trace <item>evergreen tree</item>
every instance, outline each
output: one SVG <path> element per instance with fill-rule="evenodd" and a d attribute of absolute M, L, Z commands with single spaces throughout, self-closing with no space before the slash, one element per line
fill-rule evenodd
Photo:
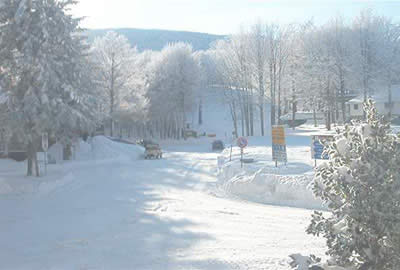
<path fill-rule="evenodd" d="M 333 214 L 325 218 L 322 213 L 316 212 L 308 229 L 308 233 L 316 235 L 322 235 L 326 238 L 328 247 L 328 255 L 331 255 L 336 265 L 347 267 L 356 267 L 356 269 L 397 269 L 400 264 L 400 136 L 392 134 L 389 126 L 377 112 L 371 100 L 365 104 L 367 123 L 358 122 L 346 127 L 336 136 L 335 141 L 328 146 L 326 151 L 330 154 L 330 161 L 319 167 L 316 174 L 315 187 L 315 194 L 324 200 Z"/>
<path fill-rule="evenodd" d="M 94 123 L 93 109 L 95 104 L 91 91 L 91 83 L 85 74 L 87 65 L 86 50 L 87 49 L 79 28 L 79 19 L 75 19 L 66 13 L 71 5 L 76 3 L 72 0 L 59 1 L 55 0 L 3 0 L 3 4 L 0 8 L 0 44 L 1 74 L 0 81 L 3 93 L 7 98 L 7 127 L 26 144 L 28 156 L 28 175 L 33 175 L 33 168 L 36 168 L 36 174 L 39 175 L 36 159 L 36 153 L 40 147 L 40 138 L 42 133 L 48 132 L 56 136 L 60 139 L 69 139 L 72 135 L 93 127 Z"/>

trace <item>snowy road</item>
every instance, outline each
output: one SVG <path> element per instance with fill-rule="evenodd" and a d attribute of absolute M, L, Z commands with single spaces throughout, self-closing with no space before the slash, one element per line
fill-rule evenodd
<path fill-rule="evenodd" d="M 69 181 L 51 192 L 37 195 L 9 196 L 0 197 L 0 269 L 147 269 L 151 270 L 208 269 L 288 269 L 288 255 L 298 253 L 322 255 L 324 248 L 323 240 L 307 236 L 304 231 L 309 221 L 311 210 L 263 205 L 227 198 L 216 186 L 216 154 L 204 152 L 205 146 L 196 146 L 191 149 L 181 146 L 170 147 L 165 160 L 122 162 L 115 162 L 87 165 L 82 169 L 69 171 Z"/>

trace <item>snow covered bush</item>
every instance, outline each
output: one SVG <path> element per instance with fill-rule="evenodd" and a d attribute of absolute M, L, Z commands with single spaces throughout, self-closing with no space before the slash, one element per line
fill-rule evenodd
<path fill-rule="evenodd" d="M 364 107 L 367 114 L 367 123 L 353 123 L 339 132 L 334 141 L 326 148 L 331 158 L 328 162 L 318 168 L 316 173 L 314 193 L 326 203 L 332 214 L 326 217 L 320 212 L 315 212 L 307 232 L 316 235 L 322 235 L 326 238 L 328 247 L 327 255 L 331 255 L 333 264 L 344 267 L 367 270 L 371 269 L 398 269 L 400 262 L 400 136 L 391 134 L 389 125 L 378 114 L 372 101 L 368 101 Z"/>

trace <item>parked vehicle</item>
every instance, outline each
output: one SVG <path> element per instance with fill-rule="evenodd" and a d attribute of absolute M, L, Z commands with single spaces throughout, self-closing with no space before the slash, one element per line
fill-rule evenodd
<path fill-rule="evenodd" d="M 145 159 L 161 159 L 162 157 L 162 151 L 159 145 L 157 144 L 147 144 L 145 147 Z"/>
<path fill-rule="evenodd" d="M 212 150 L 215 151 L 220 150 L 224 150 L 225 146 L 224 148 L 224 143 L 220 140 L 215 140 L 214 142 L 213 140 L 212 146 Z"/>

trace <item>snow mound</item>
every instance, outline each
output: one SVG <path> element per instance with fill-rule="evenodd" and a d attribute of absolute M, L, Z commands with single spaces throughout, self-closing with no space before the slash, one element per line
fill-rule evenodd
<path fill-rule="evenodd" d="M 242 168 L 240 162 L 240 156 L 237 149 L 233 148 L 232 157 L 230 160 L 230 149 L 223 151 L 217 160 L 219 172 L 218 171 L 219 186 L 225 194 L 230 195 L 254 202 L 274 205 L 305 208 L 312 209 L 325 209 L 321 200 L 316 198 L 313 193 L 314 179 L 314 173 L 312 168 L 308 163 L 309 156 L 304 147 L 296 148 L 291 149 L 293 159 L 286 165 L 280 165 L 277 169 L 270 154 L 271 149 L 267 147 L 257 147 L 249 147 L 246 151 L 248 157 L 254 159 L 254 163 L 246 164 Z"/>
<path fill-rule="evenodd" d="M 86 142 L 80 141 L 78 148 L 76 152 L 76 160 L 81 161 L 95 160 L 118 159 L 126 159 L 130 160 L 135 159 L 139 159 L 143 155 L 144 151 L 143 147 L 137 145 L 121 143 L 113 141 L 103 136 L 97 136 Z"/>
<path fill-rule="evenodd" d="M 310 173 L 302 175 L 286 175 L 270 174 L 270 168 L 264 168 L 252 175 L 249 175 L 244 172 L 233 177 L 223 182 L 223 189 L 229 193 L 247 200 L 268 204 L 289 206 L 296 207 L 316 209 L 322 209 L 322 202 L 314 197 L 312 190 L 313 186 L 313 174 Z"/>

